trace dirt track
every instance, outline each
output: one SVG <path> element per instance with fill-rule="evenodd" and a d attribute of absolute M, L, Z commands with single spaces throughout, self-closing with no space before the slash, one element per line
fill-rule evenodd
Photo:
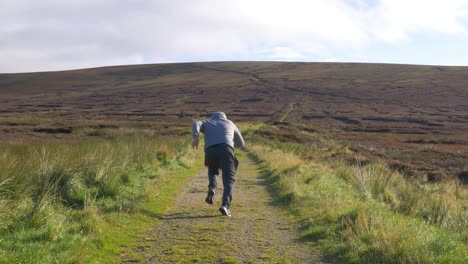
<path fill-rule="evenodd" d="M 178 196 L 169 212 L 163 216 L 160 224 L 149 230 L 147 237 L 141 240 L 140 245 L 133 248 L 134 256 L 122 256 L 122 263 L 321 263 L 317 254 L 313 253 L 313 248 L 299 239 L 298 224 L 294 217 L 288 215 L 286 211 L 274 205 L 265 181 L 260 174 L 258 167 L 241 152 L 239 156 L 240 164 L 233 200 L 232 213 L 232 218 L 221 216 L 218 210 L 222 192 L 222 187 L 218 191 L 215 198 L 215 205 L 210 206 L 203 201 L 206 194 L 207 178 L 205 169 L 188 181 L 183 190 Z"/>

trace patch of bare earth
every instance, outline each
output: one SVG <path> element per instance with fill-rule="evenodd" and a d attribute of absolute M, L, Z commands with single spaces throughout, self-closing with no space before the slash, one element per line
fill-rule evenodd
<path fill-rule="evenodd" d="M 219 179 L 219 188 L 215 198 L 215 205 L 209 205 L 204 202 L 208 182 L 205 170 L 194 176 L 186 185 L 175 201 L 171 209 L 161 219 L 160 223 L 150 230 L 145 238 L 141 240 L 139 245 L 135 246 L 132 253 L 122 255 L 122 263 L 274 263 L 321 263 L 318 254 L 314 252 L 312 247 L 300 239 L 297 220 L 283 209 L 275 206 L 268 189 L 267 184 L 261 175 L 257 166 L 240 152 L 240 163 L 233 200 L 232 211 L 232 217 L 222 216 L 218 210 L 221 202 L 222 188 L 221 176 Z"/>

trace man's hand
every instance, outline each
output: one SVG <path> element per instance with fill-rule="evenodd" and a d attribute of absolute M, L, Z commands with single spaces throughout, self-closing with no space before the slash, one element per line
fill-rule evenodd
<path fill-rule="evenodd" d="M 193 140 L 192 143 L 192 148 L 194 149 L 198 149 L 199 141 L 200 140 Z"/>

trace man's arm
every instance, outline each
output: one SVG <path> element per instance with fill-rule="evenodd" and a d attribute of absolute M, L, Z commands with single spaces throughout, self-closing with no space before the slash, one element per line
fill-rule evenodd
<path fill-rule="evenodd" d="M 192 148 L 197 149 L 199 144 L 199 137 L 200 131 L 203 131 L 203 121 L 198 121 L 200 122 L 194 122 L 192 126 L 192 133 L 193 139 L 192 144 Z"/>
<path fill-rule="evenodd" d="M 234 148 L 242 148 L 245 144 L 245 142 L 239 130 L 236 125 L 234 132 Z"/>

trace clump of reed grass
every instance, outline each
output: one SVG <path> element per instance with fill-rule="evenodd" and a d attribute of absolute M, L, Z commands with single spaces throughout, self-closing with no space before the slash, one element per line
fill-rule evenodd
<path fill-rule="evenodd" d="M 405 177 L 398 172 L 390 170 L 385 164 L 379 163 L 370 164 L 366 166 L 350 166 L 342 163 L 337 171 L 337 175 L 353 187 L 366 199 L 374 199 L 382 203 L 389 205 L 393 211 L 406 215 L 419 217 L 428 223 L 438 225 L 445 228 L 460 229 L 464 227 L 467 217 L 466 210 L 463 208 L 460 195 L 457 196 L 461 189 L 459 188 L 460 184 L 454 180 L 450 180 L 440 183 L 425 183 L 422 178 L 410 178 Z"/>
<path fill-rule="evenodd" d="M 397 172 L 390 170 L 385 164 L 375 163 L 351 165 L 347 160 L 340 161 L 324 159 L 301 160 L 296 151 L 290 152 L 271 149 L 272 142 L 262 146 L 250 146 L 249 151 L 262 163 L 273 186 L 280 186 L 280 188 L 273 188 L 279 198 L 289 197 L 285 200 L 291 209 L 303 218 L 303 236 L 317 245 L 343 263 L 462 263 L 466 256 L 466 226 L 467 212 L 463 204 L 466 197 L 456 183 L 450 181 L 436 184 L 428 184 L 419 179 L 408 180 Z M 290 157 L 284 160 L 298 160 L 293 167 L 289 161 L 284 163 L 276 156 Z M 347 148 L 326 149 L 341 151 Z"/>
<path fill-rule="evenodd" d="M 419 220 L 407 217 L 380 209 L 368 207 L 363 209 L 358 210 L 353 214 L 349 214 L 343 218 L 343 229 L 342 234 L 349 246 L 348 256 L 357 256 L 358 262 L 375 263 L 462 263 L 466 256 L 466 250 L 461 242 L 461 238 L 457 234 L 448 232 L 435 226 L 428 225 Z"/>

